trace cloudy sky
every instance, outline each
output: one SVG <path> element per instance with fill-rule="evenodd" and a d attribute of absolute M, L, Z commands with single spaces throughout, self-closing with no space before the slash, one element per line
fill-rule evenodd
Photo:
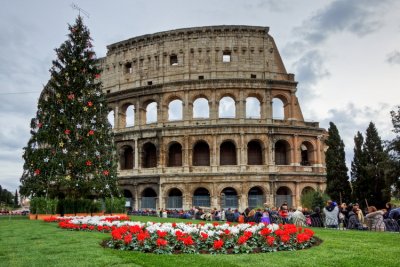
<path fill-rule="evenodd" d="M 74 2 L 91 15 L 84 21 L 90 29 L 98 58 L 106 55 L 106 45 L 140 35 L 186 27 L 227 24 L 270 26 L 270 34 L 274 37 L 288 72 L 294 73 L 299 84 L 297 93 L 306 121 L 319 121 L 321 126 L 327 128 L 330 120 L 336 124 L 345 143 L 347 162 L 351 162 L 354 136 L 358 130 L 364 134 L 370 120 L 375 123 L 383 140 L 393 138 L 389 111 L 399 105 L 400 89 L 400 0 L 346 0 L 324 1 L 302 0 L 205 0 L 199 1 L 177 0 L 127 0 L 103 1 L 75 0 Z M 71 8 L 71 0 L 40 0 L 36 1 L 22 0 L 2 0 L 0 11 L 0 122 L 3 126 L 0 132 L 0 185 L 12 191 L 18 188 L 23 165 L 22 152 L 30 136 L 29 131 L 30 120 L 35 114 L 38 97 L 43 86 L 48 81 L 51 62 L 55 57 L 54 51 L 66 38 L 68 23 L 74 23 L 77 12 Z"/>

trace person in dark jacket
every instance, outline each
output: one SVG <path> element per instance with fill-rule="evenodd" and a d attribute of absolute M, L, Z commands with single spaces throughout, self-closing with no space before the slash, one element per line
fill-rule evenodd
<path fill-rule="evenodd" d="M 358 218 L 357 211 L 357 207 L 350 206 L 353 208 L 349 211 L 348 216 L 348 222 L 347 229 L 362 230 L 363 230 L 363 226 L 360 222 Z"/>
<path fill-rule="evenodd" d="M 321 213 L 320 207 L 315 207 L 314 211 L 310 214 L 311 222 L 311 226 L 314 227 L 324 227 L 324 225 Z"/>

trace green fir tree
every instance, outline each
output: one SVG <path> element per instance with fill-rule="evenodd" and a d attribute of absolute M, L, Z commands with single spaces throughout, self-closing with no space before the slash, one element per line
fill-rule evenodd
<path fill-rule="evenodd" d="M 368 190 L 367 189 L 369 186 L 369 181 L 367 181 L 368 178 L 365 172 L 366 160 L 364 154 L 363 148 L 364 140 L 362 133 L 358 132 L 354 138 L 354 146 L 353 150 L 354 154 L 353 159 L 351 165 L 351 180 L 353 192 L 352 190 L 352 199 L 358 202 L 364 203 L 364 201 L 360 201 L 367 198 L 366 194 Z"/>
<path fill-rule="evenodd" d="M 346 165 L 345 158 L 344 143 L 339 134 L 339 132 L 336 126 L 333 122 L 330 122 L 330 126 L 328 130 L 329 136 L 326 141 L 328 148 L 326 152 L 326 157 L 327 185 L 326 192 L 333 200 L 337 201 L 348 202 L 350 199 L 351 193 L 351 189 L 347 172 L 349 171 Z"/>
<path fill-rule="evenodd" d="M 24 170 L 21 180 L 20 194 L 27 196 L 43 196 L 49 198 L 70 198 L 75 199 L 84 198 L 111 197 L 118 194 L 115 153 L 111 128 L 107 118 L 108 110 L 105 96 L 101 89 L 101 84 L 98 80 L 101 72 L 96 63 L 96 59 L 89 31 L 79 15 L 74 25 L 69 25 L 68 39 L 56 50 L 57 57 L 54 61 L 50 70 L 51 78 L 43 90 L 39 99 L 36 117 L 31 120 L 31 137 L 27 145 L 24 149 Z"/>

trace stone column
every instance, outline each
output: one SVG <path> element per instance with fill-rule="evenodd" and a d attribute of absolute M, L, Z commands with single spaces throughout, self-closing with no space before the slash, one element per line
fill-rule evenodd
<path fill-rule="evenodd" d="M 292 165 L 298 166 L 300 165 L 300 161 L 298 155 L 299 157 L 299 151 L 298 140 L 298 136 L 299 135 L 295 134 L 293 136 L 293 144 L 294 148 L 293 146 L 294 155 Z"/>
<path fill-rule="evenodd" d="M 136 139 L 134 139 L 134 154 L 135 152 L 134 157 L 134 169 L 138 169 L 139 167 L 139 155 L 138 144 L 138 140 Z"/>

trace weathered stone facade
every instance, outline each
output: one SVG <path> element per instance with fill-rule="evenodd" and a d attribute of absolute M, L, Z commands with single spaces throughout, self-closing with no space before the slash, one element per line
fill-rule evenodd
<path fill-rule="evenodd" d="M 280 205 L 284 200 L 294 206 L 299 204 L 301 193 L 310 190 L 325 190 L 325 172 L 324 141 L 327 132 L 315 122 L 305 122 L 295 93 L 297 84 L 293 74 L 287 73 L 276 46 L 266 27 L 242 26 L 211 26 L 174 30 L 141 36 L 109 45 L 107 56 L 99 60 L 103 71 L 101 78 L 114 119 L 115 140 L 119 155 L 119 182 L 133 209 L 150 208 L 179 208 L 188 209 L 195 205 L 222 208 L 238 208 L 242 210 L 249 206 L 259 206 L 266 202 L 272 205 Z M 278 99 L 283 102 L 283 119 L 274 119 L 272 102 Z"/>

